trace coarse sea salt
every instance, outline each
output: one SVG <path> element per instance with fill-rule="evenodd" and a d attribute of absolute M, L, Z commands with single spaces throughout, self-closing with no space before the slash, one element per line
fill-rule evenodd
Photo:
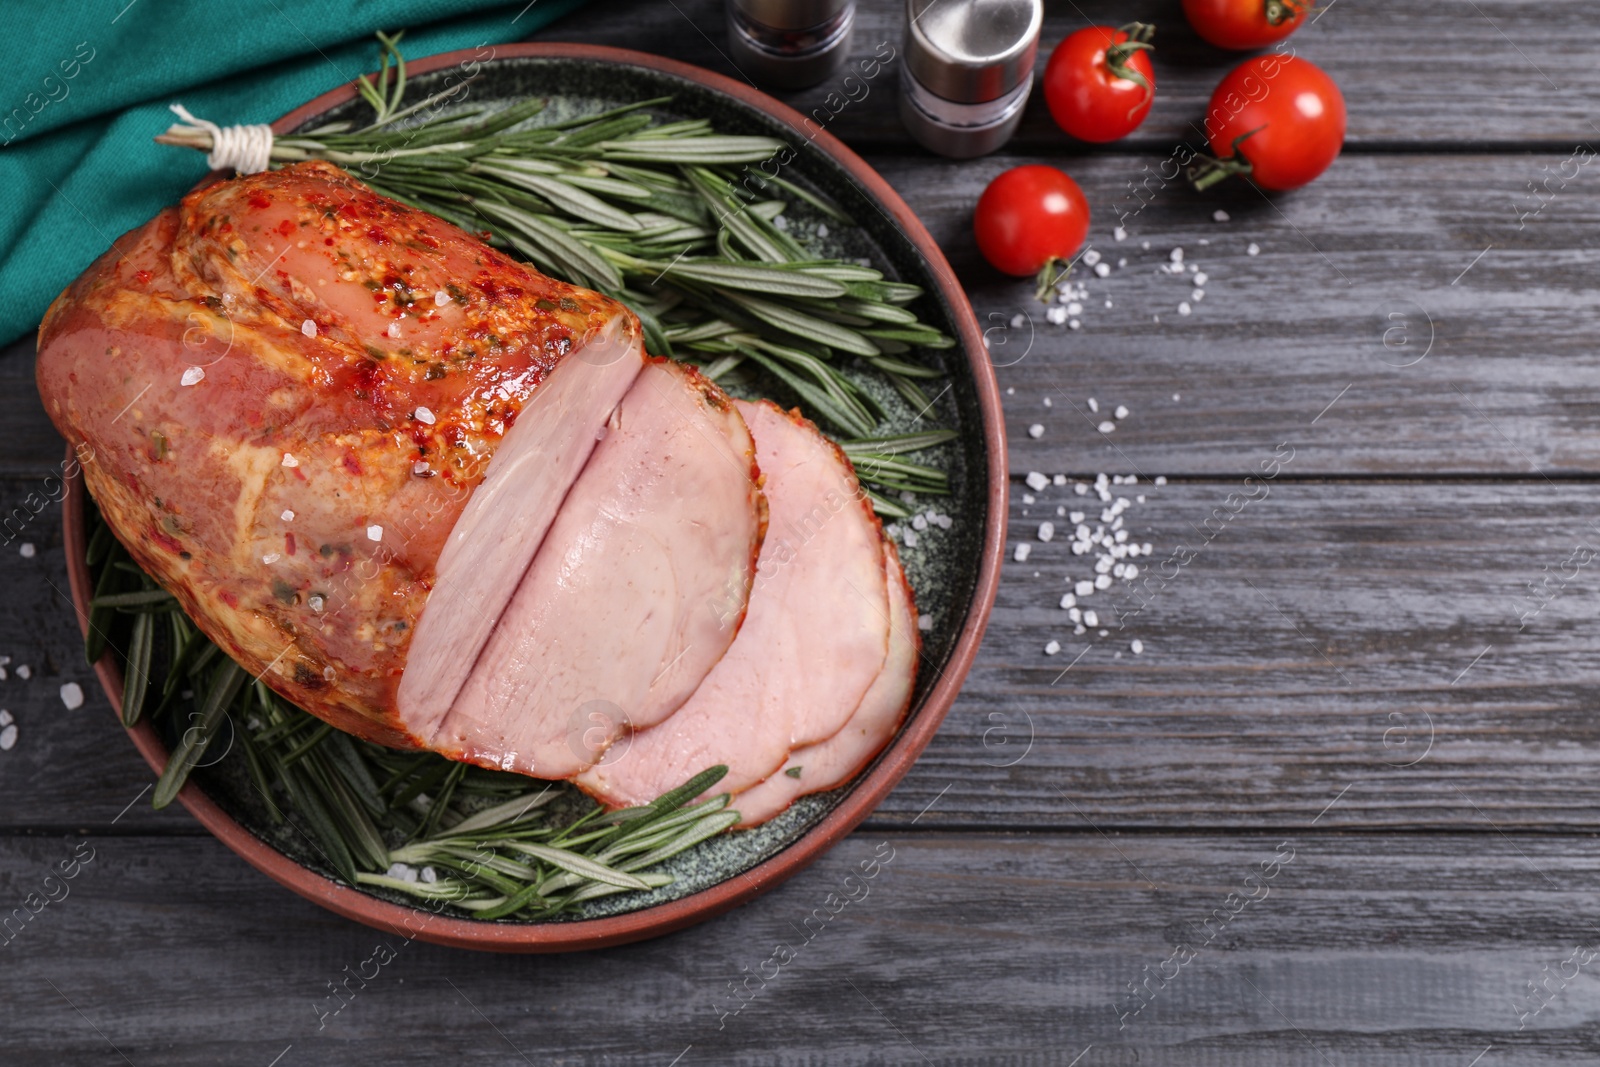
<path fill-rule="evenodd" d="M 1025 482 L 1029 488 L 1035 491 L 1041 491 L 1047 487 L 1050 483 L 1049 477 L 1038 471 L 1032 471 L 1027 474 L 1025 478 Z"/>
<path fill-rule="evenodd" d="M 61 685 L 59 692 L 60 698 L 67 710 L 75 710 L 84 705 L 84 694 L 80 685 L 75 682 L 68 682 Z"/>
<path fill-rule="evenodd" d="M 1048 542 L 1052 541 L 1055 533 L 1055 528 L 1053 523 L 1047 521 L 1040 524 L 1037 533 L 1038 540 L 1042 542 Z"/>
<path fill-rule="evenodd" d="M 429 407 L 420 406 L 414 410 L 414 414 L 418 421 L 428 425 L 434 425 L 437 419 Z"/>
<path fill-rule="evenodd" d="M 1111 272 L 1110 266 L 1106 263 L 1102 262 L 1095 265 L 1093 270 L 1097 277 L 1104 278 L 1108 277 Z"/>
<path fill-rule="evenodd" d="M 1247 255 L 1252 256 L 1258 255 L 1260 251 L 1260 246 L 1252 241 L 1246 249 Z"/>
<path fill-rule="evenodd" d="M 1222 209 L 1218 209 L 1213 212 L 1213 219 L 1217 222 L 1226 222 L 1230 220 L 1228 212 Z"/>
<path fill-rule="evenodd" d="M 375 542 L 382 542 L 384 531 L 382 525 L 373 524 L 366 527 L 366 535 L 369 540 Z"/>
<path fill-rule="evenodd" d="M 1101 434 L 1108 434 L 1115 430 L 1116 426 L 1114 422 L 1108 420 L 1100 423 L 1097 428 Z"/>
<path fill-rule="evenodd" d="M 18 734 L 18 727 L 14 724 L 8 724 L 0 729 L 0 751 L 8 751 L 12 749 L 16 742 Z"/>
<path fill-rule="evenodd" d="M 36 548 L 34 544 L 30 542 L 24 542 L 19 547 L 19 553 L 22 558 L 29 559 L 34 558 L 36 554 Z"/>
<path fill-rule="evenodd" d="M 1127 418 L 1129 414 L 1129 410 L 1126 406 L 1118 405 L 1114 412 L 1114 416 L 1117 420 L 1121 420 Z"/>
<path fill-rule="evenodd" d="M 301 332 L 306 338 L 314 338 L 318 336 L 318 327 L 314 320 L 308 318 L 302 321 Z"/>
<path fill-rule="evenodd" d="M 1046 655 L 1053 656 L 1059 653 L 1061 646 L 1059 642 L 1055 640 L 1051 640 L 1044 646 L 1044 652 Z"/>
<path fill-rule="evenodd" d="M 1142 640 L 1138 639 L 1134 639 L 1130 644 L 1130 650 L 1136 655 L 1142 654 L 1144 647 Z"/>
<path fill-rule="evenodd" d="M 1030 425 L 1027 432 L 1031 438 L 1037 439 L 1043 436 L 1044 430 L 1044 425 L 1037 423 Z"/>
<path fill-rule="evenodd" d="M 1016 562 L 1026 562 L 1031 552 L 1031 545 L 1026 542 L 1020 542 L 1015 547 L 1013 557 Z"/>
<path fill-rule="evenodd" d="M 196 366 L 191 366 L 184 371 L 180 379 L 181 385 L 185 387 L 196 385 L 205 378 L 205 372 L 203 368 Z"/>

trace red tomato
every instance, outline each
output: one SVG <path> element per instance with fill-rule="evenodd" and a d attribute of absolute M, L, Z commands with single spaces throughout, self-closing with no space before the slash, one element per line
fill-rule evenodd
<path fill-rule="evenodd" d="M 1287 37 L 1301 25 L 1312 6 L 1311 0 L 1183 0 L 1184 13 L 1191 25 L 1202 38 L 1218 47 L 1237 50 L 1257 49 Z"/>
<path fill-rule="evenodd" d="M 974 217 L 974 232 L 981 253 L 996 269 L 1014 276 L 1032 276 L 1075 254 L 1087 236 L 1090 215 L 1087 201 L 1076 182 L 1060 170 L 1046 165 L 1025 165 L 1005 171 L 992 180 L 979 198 Z"/>
<path fill-rule="evenodd" d="M 1065 132 L 1081 140 L 1098 143 L 1113 141 L 1133 132 L 1148 114 L 1154 97 L 1155 77 L 1149 56 L 1152 27 L 1136 22 L 1117 30 L 1108 26 L 1092 26 L 1076 31 L 1061 41 L 1052 52 L 1044 76 L 1044 95 L 1053 118 Z"/>
<path fill-rule="evenodd" d="M 1331 78 L 1309 61 L 1269 53 L 1246 60 L 1226 76 L 1213 93 L 1206 119 L 1206 132 L 1212 150 L 1223 165 L 1220 173 L 1247 173 L 1255 184 L 1267 190 L 1290 190 L 1305 185 L 1326 170 L 1340 152 L 1346 129 L 1346 111 L 1342 94 Z M 1195 180 L 1198 189 L 1220 180 L 1217 168 Z"/>

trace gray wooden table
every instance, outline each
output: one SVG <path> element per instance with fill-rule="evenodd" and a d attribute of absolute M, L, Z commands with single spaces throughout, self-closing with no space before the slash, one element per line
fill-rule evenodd
<path fill-rule="evenodd" d="M 483 956 L 412 943 L 336 1015 L 318 1021 L 331 989 L 383 939 L 278 889 L 215 842 L 180 810 L 153 812 L 141 795 L 152 781 L 84 669 L 67 599 L 57 506 L 0 549 L 0 653 L 11 656 L 0 698 L 19 726 L 15 748 L 0 752 L 0 912 L 18 905 L 58 863 L 79 861 L 69 892 L 0 949 L 0 1062 L 8 1064 L 1015 1064 L 1517 1064 L 1600 1061 L 1600 741 L 1596 555 L 1600 552 L 1600 364 L 1594 326 L 1600 299 L 1600 170 L 1593 164 L 1600 30 L 1583 0 L 1333 0 L 1293 44 L 1343 85 L 1351 123 L 1344 157 L 1312 187 L 1268 201 L 1241 185 L 1204 200 L 1159 174 L 1230 62 L 1187 32 L 1175 1 L 1049 3 L 1047 43 L 1085 21 L 1160 23 L 1157 105 L 1134 139 L 1094 151 L 1064 143 L 1037 102 L 1005 154 L 959 165 L 917 151 L 896 124 L 892 70 L 846 106 L 825 87 L 793 98 L 877 165 L 940 238 L 990 334 L 1011 428 L 1014 543 L 1073 500 L 1070 485 L 1029 493 L 1024 475 L 1137 475 L 1129 525 L 1166 555 L 1185 545 L 1193 554 L 1123 632 L 1077 638 L 1056 601 L 1082 566 L 1059 539 L 1008 565 L 988 637 L 962 698 L 921 762 L 860 832 L 788 885 L 720 920 L 643 945 L 557 958 Z M 969 239 L 970 206 L 991 175 L 1028 160 L 1061 164 L 1083 184 L 1096 213 L 1092 239 L 1115 270 L 1092 286 L 1077 330 L 1047 323 L 1025 288 L 986 269 Z M 543 36 L 653 50 L 729 73 L 716 0 L 608 0 L 561 21 Z M 32 386 L 30 344 L 0 356 L 0 511 L 25 507 L 61 454 Z M 894 859 L 869 892 L 808 940 L 796 930 L 860 859 L 891 850 Z M 900 44 L 898 5 L 864 3 L 855 49 Z M 1177 246 L 1208 275 L 1204 298 L 1180 315 L 1194 282 L 1158 270 Z M 784 940 L 797 956 L 745 1000 L 732 993 Z M 1097 433 L 1088 398 L 1131 409 L 1109 438 Z M 1293 455 L 1270 482 L 1243 482 L 1273 456 Z M 72 681 L 89 700 L 67 711 L 58 692 Z"/>

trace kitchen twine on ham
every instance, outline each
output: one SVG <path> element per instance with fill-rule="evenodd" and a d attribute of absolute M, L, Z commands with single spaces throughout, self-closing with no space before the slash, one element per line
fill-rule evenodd
<path fill-rule="evenodd" d="M 241 175 L 262 172 L 269 168 L 274 136 L 270 126 L 263 124 L 220 126 L 207 120 L 195 117 L 180 103 L 169 104 L 171 111 L 194 129 L 210 133 L 212 140 L 212 146 L 207 156 L 207 162 L 214 169 L 232 168 Z"/>

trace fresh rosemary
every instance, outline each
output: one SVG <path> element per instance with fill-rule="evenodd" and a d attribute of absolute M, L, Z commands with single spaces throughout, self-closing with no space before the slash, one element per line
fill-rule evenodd
<path fill-rule="evenodd" d="M 689 803 L 721 779 L 727 768 L 711 768 L 644 807 L 608 813 L 567 786 L 454 762 L 436 754 L 398 751 L 355 739 L 288 703 L 221 652 L 184 614 L 177 601 L 134 564 L 91 504 L 87 558 L 95 584 L 85 651 L 91 665 L 111 646 L 124 658 L 123 722 L 130 728 L 146 717 L 171 740 L 172 752 L 153 793 L 156 808 L 170 804 L 194 769 L 219 762 L 237 748 L 272 825 L 290 827 L 341 880 L 453 905 L 482 919 L 554 917 L 596 897 L 669 885 L 673 876 L 651 868 L 738 822 L 727 793 L 696 804 Z M 165 670 L 157 669 L 158 645 L 165 659 Z"/>
<path fill-rule="evenodd" d="M 893 387 L 922 422 L 934 405 L 920 384 L 945 372 L 914 360 L 915 349 L 948 349 L 954 342 L 907 308 L 923 291 L 855 261 L 817 258 L 788 232 L 783 222 L 791 201 L 801 201 L 836 223 L 850 222 L 838 206 L 795 183 L 755 167 L 786 146 L 774 137 L 720 135 L 706 119 L 660 123 L 646 110 L 669 102 L 667 96 L 565 121 L 530 126 L 546 105 L 533 99 L 496 111 L 469 104 L 442 114 L 468 82 L 405 106 L 406 66 L 396 37 L 379 34 L 383 62 L 375 79 L 361 78 L 357 86 L 374 113 L 366 127 L 345 120 L 274 140 L 270 156 L 275 165 L 320 158 L 352 171 L 376 191 L 479 233 L 557 278 L 606 293 L 639 314 L 651 352 L 696 362 L 715 380 L 745 367 L 762 369 L 794 395 L 808 415 L 842 436 L 881 514 L 907 516 L 892 494 L 948 492 L 942 471 L 906 458 L 907 447 L 884 453 L 871 447 L 889 413 L 867 388 L 841 370 L 844 363 Z M 156 139 L 164 143 L 210 150 L 210 132 L 180 123 Z M 931 448 L 956 436 L 946 429 L 917 435 L 918 448 Z"/>

